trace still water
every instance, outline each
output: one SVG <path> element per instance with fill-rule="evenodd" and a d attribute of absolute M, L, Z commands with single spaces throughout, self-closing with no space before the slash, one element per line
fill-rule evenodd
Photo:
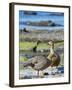
<path fill-rule="evenodd" d="M 47 29 L 45 30 L 59 29 L 63 29 L 64 27 L 64 15 L 63 14 L 61 15 L 58 13 L 54 14 L 56 13 L 50 12 L 40 12 L 38 11 L 37 13 L 36 11 L 37 15 L 27 14 L 29 15 L 24 14 L 24 11 L 20 11 L 19 14 L 19 29 L 21 29 L 25 28 L 35 30 L 35 29 L 39 30 L 43 30 Z M 36 22 L 43 21 L 47 21 L 50 20 L 57 24 L 62 25 L 60 26 L 56 26 L 52 27 L 46 26 L 29 26 L 25 24 L 26 22 L 30 21 L 34 22 L 32 21 Z M 22 23 L 23 22 L 25 23 Z"/>

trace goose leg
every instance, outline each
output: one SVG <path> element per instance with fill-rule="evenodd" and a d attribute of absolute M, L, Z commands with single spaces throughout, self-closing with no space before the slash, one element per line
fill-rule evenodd
<path fill-rule="evenodd" d="M 53 70 L 56 68 L 52 67 L 51 68 L 51 75 L 55 75 L 55 71 Z"/>
<path fill-rule="evenodd" d="M 37 75 L 39 78 L 39 71 L 38 69 Z"/>
<path fill-rule="evenodd" d="M 57 65 L 56 68 L 56 74 L 59 74 L 58 67 Z"/>
<path fill-rule="evenodd" d="M 51 69 L 51 75 L 55 74 L 53 72 L 53 70 L 54 70 L 52 66 Z"/>

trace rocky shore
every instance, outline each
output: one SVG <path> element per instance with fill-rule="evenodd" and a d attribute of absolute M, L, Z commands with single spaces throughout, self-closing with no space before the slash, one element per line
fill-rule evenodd
<path fill-rule="evenodd" d="M 20 22 L 20 24 L 23 24 L 31 26 L 53 26 L 51 27 L 58 26 L 63 26 L 59 24 L 57 24 L 51 20 L 47 20 L 49 21 L 30 21 L 24 22 Z"/>
<path fill-rule="evenodd" d="M 20 29 L 20 41 L 35 41 L 39 40 L 44 41 L 44 42 L 49 40 L 60 41 L 64 40 L 64 31 L 62 30 L 52 30 L 54 31 L 50 30 L 52 31 L 46 30 L 30 30 L 26 31 L 28 30 L 21 31 Z"/>

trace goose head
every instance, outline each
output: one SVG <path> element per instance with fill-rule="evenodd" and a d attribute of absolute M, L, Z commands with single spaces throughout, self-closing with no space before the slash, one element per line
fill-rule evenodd
<path fill-rule="evenodd" d="M 41 42 L 39 39 L 36 44 L 33 48 L 33 52 L 37 52 L 37 47 Z"/>
<path fill-rule="evenodd" d="M 48 43 L 49 46 L 53 47 L 54 45 L 54 41 L 50 40 Z"/>
<path fill-rule="evenodd" d="M 48 43 L 48 45 L 53 46 L 54 45 L 54 41 L 50 40 Z"/>
<path fill-rule="evenodd" d="M 39 39 L 37 42 L 37 44 L 38 46 L 41 42 Z"/>

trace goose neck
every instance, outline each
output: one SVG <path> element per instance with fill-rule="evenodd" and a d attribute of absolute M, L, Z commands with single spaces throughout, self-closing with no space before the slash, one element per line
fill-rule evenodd
<path fill-rule="evenodd" d="M 54 46 L 51 46 L 50 51 L 51 54 L 55 53 L 54 52 Z"/>

